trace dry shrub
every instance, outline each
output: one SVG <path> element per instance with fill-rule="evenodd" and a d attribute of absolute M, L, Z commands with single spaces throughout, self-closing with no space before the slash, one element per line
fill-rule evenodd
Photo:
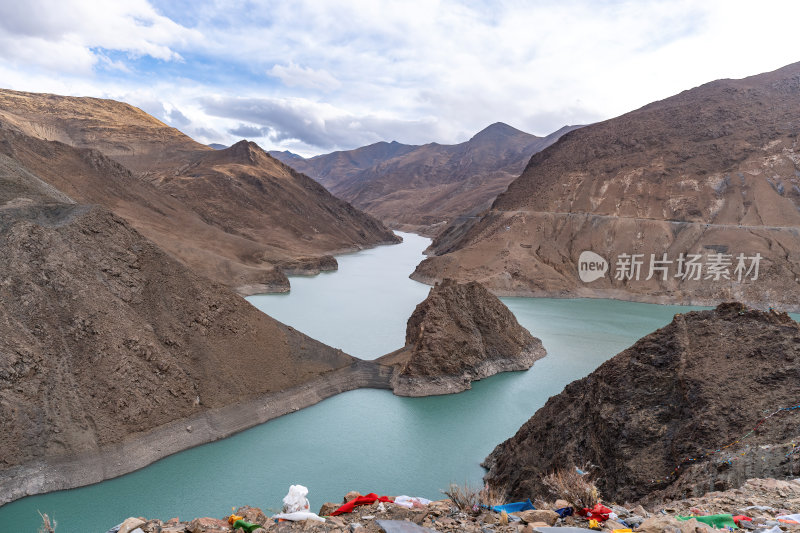
<path fill-rule="evenodd" d="M 591 474 L 587 473 L 581 474 L 576 467 L 556 471 L 543 477 L 542 482 L 555 497 L 568 501 L 573 506 L 577 508 L 590 508 L 599 502 L 600 497 L 599 492 L 595 484 L 595 480 Z M 588 467 L 581 470 L 588 472 Z"/>
<path fill-rule="evenodd" d="M 55 529 L 57 525 L 55 520 L 52 521 L 52 525 L 49 517 L 45 512 L 44 514 L 38 511 L 43 522 L 38 531 L 38 533 L 55 533 Z"/>
<path fill-rule="evenodd" d="M 487 483 L 480 491 L 478 497 L 481 505 L 490 508 L 494 506 L 502 505 L 506 503 L 505 498 L 507 492 L 504 487 L 495 487 L 491 486 Z"/>
<path fill-rule="evenodd" d="M 480 512 L 480 490 L 473 488 L 469 484 L 459 485 L 451 483 L 448 489 L 442 491 L 455 505 L 461 512 L 476 514 Z"/>

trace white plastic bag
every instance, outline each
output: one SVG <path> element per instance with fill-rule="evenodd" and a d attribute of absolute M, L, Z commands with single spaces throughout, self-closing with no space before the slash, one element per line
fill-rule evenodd
<path fill-rule="evenodd" d="M 292 513 L 310 510 L 310 505 L 307 498 L 308 490 L 305 486 L 299 485 L 291 485 L 288 494 L 283 499 L 283 513 Z"/>

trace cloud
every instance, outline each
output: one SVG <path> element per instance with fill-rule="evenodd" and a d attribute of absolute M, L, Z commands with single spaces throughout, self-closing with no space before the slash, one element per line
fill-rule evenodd
<path fill-rule="evenodd" d="M 103 50 L 123 51 L 133 57 L 147 56 L 164 61 L 181 60 L 181 55 L 172 47 L 176 45 L 185 46 L 199 38 L 199 33 L 181 26 L 161 15 L 145 0 L 131 0 L 115 2 L 96 2 L 89 0 L 27 0 L 23 2 L 0 2 L 0 52 L 5 62 L 16 62 L 27 66 L 34 65 L 55 71 L 88 73 L 99 62 L 116 69 L 125 71 L 127 67 L 119 61 L 111 61 Z"/>
<path fill-rule="evenodd" d="M 280 79 L 285 86 L 290 87 L 296 87 L 318 89 L 327 92 L 338 88 L 342 85 L 337 79 L 325 70 L 315 70 L 309 67 L 304 67 L 296 65 L 290 61 L 288 66 L 280 65 L 275 65 L 269 70 L 269 74 Z"/>
<path fill-rule="evenodd" d="M 231 134 L 247 137 L 262 137 L 276 143 L 288 140 L 296 140 L 308 146 L 323 149 L 349 149 L 383 140 L 398 140 L 404 142 L 430 134 L 436 125 L 434 120 L 404 120 L 388 116 L 368 115 L 353 115 L 332 106 L 301 99 L 233 98 L 225 97 L 200 99 L 203 111 L 209 115 L 247 122 L 229 130 Z"/>
<path fill-rule="evenodd" d="M 462 142 L 492 122 L 501 121 L 542 136 L 565 124 L 586 123 L 609 118 L 716 78 L 751 76 L 798 60 L 794 24 L 800 16 L 800 2 L 777 0 L 766 5 L 722 0 L 560 1 L 539 2 L 450 0 L 413 0 L 376 2 L 312 0 L 253 0 L 241 5 L 227 1 L 143 0 L 97 3 L 86 0 L 0 2 L 0 79 L 10 88 L 127 99 L 186 132 L 224 143 L 234 142 L 237 132 L 257 132 L 270 147 L 308 154 L 395 139 L 412 144 Z"/>
<path fill-rule="evenodd" d="M 269 136 L 270 130 L 265 128 L 240 124 L 238 127 L 229 129 L 227 133 L 243 138 L 257 138 Z"/>

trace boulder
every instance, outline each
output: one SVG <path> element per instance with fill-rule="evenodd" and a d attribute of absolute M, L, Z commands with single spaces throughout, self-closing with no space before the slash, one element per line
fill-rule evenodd
<path fill-rule="evenodd" d="M 539 522 L 544 523 L 545 526 L 553 526 L 560 516 L 554 511 L 545 509 L 541 509 L 539 510 L 531 510 L 514 513 L 513 514 L 519 517 L 524 523 L 531 524 Z"/>

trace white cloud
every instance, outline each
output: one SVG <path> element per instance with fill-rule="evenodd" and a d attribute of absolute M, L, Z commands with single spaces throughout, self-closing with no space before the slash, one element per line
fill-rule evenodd
<path fill-rule="evenodd" d="M 178 25 L 168 18 L 158 14 L 146 0 L 127 0 L 111 2 L 97 2 L 89 0 L 27 0 L 23 2 L 0 2 L 0 52 L 5 62 L 15 62 L 21 65 L 35 65 L 55 71 L 89 73 L 98 60 L 119 70 L 127 70 L 123 63 L 110 61 L 102 52 L 97 52 L 100 48 L 124 52 L 134 57 L 147 56 L 166 61 L 180 60 L 182 56 L 171 47 L 175 45 L 185 46 L 199 38 L 201 34 Z"/>
<path fill-rule="evenodd" d="M 325 70 L 315 70 L 309 67 L 304 67 L 297 65 L 290 61 L 288 65 L 275 65 L 268 71 L 270 75 L 278 78 L 288 87 L 298 87 L 303 88 L 318 89 L 324 92 L 334 90 L 340 87 L 341 83 L 333 76 Z"/>
<path fill-rule="evenodd" d="M 412 143 L 463 141 L 490 123 L 502 120 L 531 133 L 547 134 L 564 124 L 586 123 L 609 118 L 716 78 L 745 76 L 774 69 L 798 60 L 794 23 L 800 18 L 800 3 L 788 1 L 749 2 L 729 0 L 661 0 L 623 1 L 563 0 L 553 2 L 421 0 L 371 2 L 314 0 L 254 0 L 242 5 L 226 1 L 153 5 L 144 0 L 109 2 L 36 0 L 26 3 L 0 3 L 0 78 L 10 88 L 122 98 L 162 113 L 159 117 L 209 141 L 234 142 L 237 131 L 258 132 L 264 146 L 307 153 L 350 148 L 383 139 Z M 165 61 L 187 61 L 180 73 L 154 66 L 154 74 L 137 80 L 132 58 L 145 55 Z M 112 79 L 117 71 L 124 81 Z"/>

